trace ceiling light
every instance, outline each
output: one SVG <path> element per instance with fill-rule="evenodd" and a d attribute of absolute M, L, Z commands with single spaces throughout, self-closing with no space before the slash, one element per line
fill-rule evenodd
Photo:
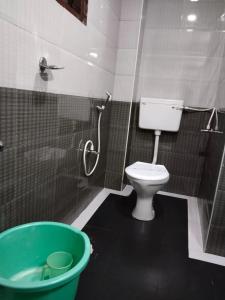
<path fill-rule="evenodd" d="M 94 58 L 98 58 L 98 53 L 94 52 L 90 52 L 89 55 L 90 56 Z"/>
<path fill-rule="evenodd" d="M 220 19 L 223 23 L 225 20 L 225 13 L 224 13 L 220 16 Z"/>
<path fill-rule="evenodd" d="M 190 22 L 195 22 L 197 19 L 197 15 L 195 14 L 191 14 L 187 16 L 187 20 Z"/>

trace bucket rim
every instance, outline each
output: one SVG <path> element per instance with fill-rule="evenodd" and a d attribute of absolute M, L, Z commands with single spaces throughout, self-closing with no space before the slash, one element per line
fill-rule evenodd
<path fill-rule="evenodd" d="M 0 276 L 0 287 L 8 288 L 16 290 L 31 292 L 36 291 L 34 290 L 42 291 L 54 288 L 65 284 L 73 280 L 74 278 L 79 276 L 86 266 L 89 260 L 91 251 L 91 246 L 89 238 L 86 234 L 77 228 L 71 226 L 63 223 L 57 222 L 53 222 L 44 221 L 40 222 L 33 222 L 20 225 L 14 227 L 6 230 L 0 233 L 0 240 L 12 232 L 14 232 L 23 228 L 27 228 L 35 226 L 55 226 L 67 229 L 81 236 L 83 240 L 84 244 L 84 252 L 81 258 L 77 264 L 71 269 L 65 273 L 54 278 L 38 282 L 17 282 L 4 278 Z"/>

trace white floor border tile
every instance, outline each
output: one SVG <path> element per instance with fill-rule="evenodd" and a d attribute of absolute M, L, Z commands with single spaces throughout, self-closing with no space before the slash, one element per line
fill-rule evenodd
<path fill-rule="evenodd" d="M 125 190 L 121 191 L 118 191 L 110 189 L 103 188 L 92 201 L 87 207 L 75 220 L 71 225 L 79 229 L 82 229 L 88 222 L 97 210 L 105 200 L 110 194 L 115 194 L 123 196 L 129 196 L 133 189 L 132 186 L 128 185 L 123 189 Z"/>
<path fill-rule="evenodd" d="M 216 264 L 223 266 L 225 266 L 225 257 L 223 257 L 206 253 L 203 250 L 203 246 L 201 230 L 200 218 L 198 208 L 197 198 L 183 195 L 164 192 L 159 192 L 159 194 L 170 196 L 183 199 L 186 199 L 188 204 L 188 246 L 189 258 L 198 260 L 211 263 Z"/>
<path fill-rule="evenodd" d="M 182 199 L 186 199 L 188 203 L 188 242 L 189 258 L 203 261 L 224 266 L 225 266 L 225 257 L 209 254 L 203 252 L 203 248 L 201 232 L 200 221 L 198 210 L 197 198 L 183 195 L 159 191 L 158 194 L 165 195 Z M 131 185 L 127 185 L 122 192 L 119 191 L 103 188 L 88 206 L 72 224 L 75 227 L 81 229 L 85 226 L 90 219 L 105 200 L 110 194 L 115 194 L 123 196 L 129 196 L 133 189 Z"/>
<path fill-rule="evenodd" d="M 97 210 L 109 195 L 111 193 L 109 193 L 106 188 L 102 189 L 92 201 L 86 208 L 75 220 L 71 225 L 81 230 L 88 222 Z"/>
<path fill-rule="evenodd" d="M 216 264 L 223 266 L 225 266 L 225 257 L 210 254 L 203 252 L 203 246 L 201 230 L 200 219 L 198 211 L 198 207 L 197 198 L 193 197 L 189 197 L 188 200 L 188 230 L 189 252 L 189 257 L 195 259 L 211 263 Z"/>

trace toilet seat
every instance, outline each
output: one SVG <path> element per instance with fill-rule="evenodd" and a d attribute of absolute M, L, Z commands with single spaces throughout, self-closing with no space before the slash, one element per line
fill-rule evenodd
<path fill-rule="evenodd" d="M 154 182 L 154 181 L 158 183 L 167 181 L 169 177 L 169 174 L 165 166 L 161 165 L 157 165 L 148 163 L 140 162 L 139 161 L 129 166 L 125 169 L 127 175 L 133 178 L 141 180 L 145 180 L 149 181 Z"/>

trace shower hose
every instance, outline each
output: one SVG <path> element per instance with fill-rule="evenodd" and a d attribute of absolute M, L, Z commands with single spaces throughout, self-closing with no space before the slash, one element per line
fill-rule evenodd
<path fill-rule="evenodd" d="M 93 142 L 92 140 L 88 140 L 85 144 L 83 154 L 83 161 L 84 171 L 86 176 L 91 176 L 94 172 L 98 164 L 100 155 L 101 147 L 101 122 L 102 112 L 103 111 L 99 110 L 98 123 L 98 138 L 97 136 L 98 142 L 97 151 L 95 151 Z M 88 153 L 92 153 L 96 155 L 96 158 L 95 163 L 91 170 L 88 170 L 87 165 L 87 155 Z"/>

